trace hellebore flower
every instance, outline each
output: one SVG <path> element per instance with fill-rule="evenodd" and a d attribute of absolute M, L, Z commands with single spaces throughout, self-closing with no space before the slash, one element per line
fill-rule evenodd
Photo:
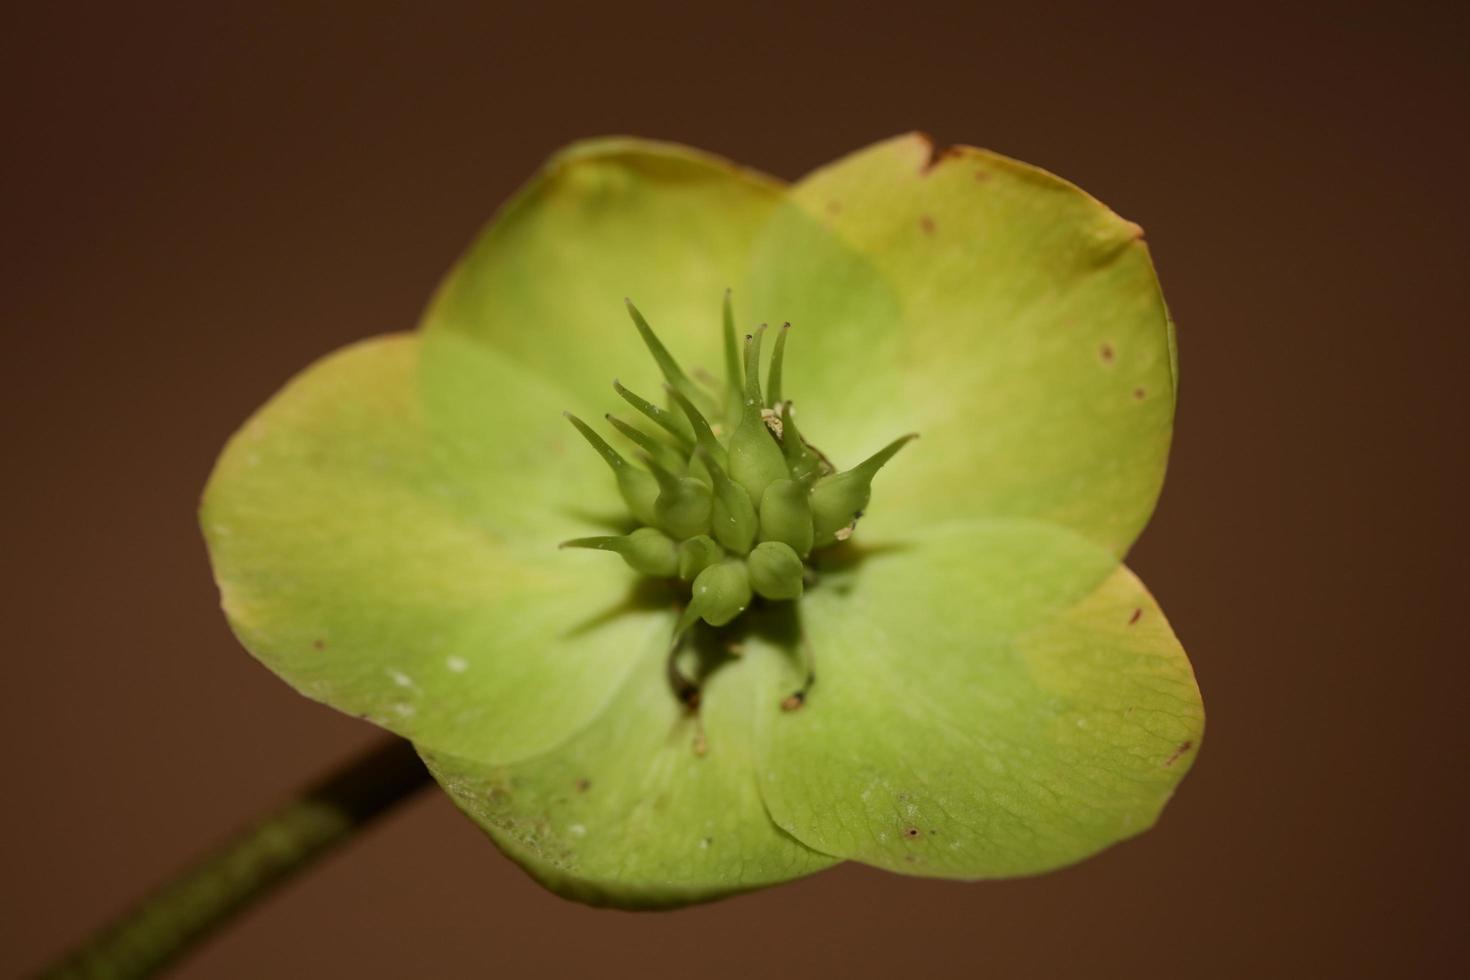
<path fill-rule="evenodd" d="M 1067 182 L 993 153 L 962 147 L 936 154 L 922 135 L 882 141 L 790 185 L 679 146 L 628 139 L 589 140 L 562 151 L 505 207 L 440 288 L 417 332 L 367 340 L 324 358 L 287 385 L 230 441 L 206 489 L 201 518 L 229 622 L 247 649 L 302 693 L 410 738 L 442 786 L 509 856 L 550 889 L 583 901 L 644 908 L 694 902 L 791 879 L 849 859 L 908 874 L 970 879 L 1035 873 L 1074 862 L 1151 826 L 1199 748 L 1204 713 L 1190 665 L 1154 600 L 1120 560 L 1150 516 L 1164 476 L 1176 391 L 1173 331 L 1140 230 Z"/>

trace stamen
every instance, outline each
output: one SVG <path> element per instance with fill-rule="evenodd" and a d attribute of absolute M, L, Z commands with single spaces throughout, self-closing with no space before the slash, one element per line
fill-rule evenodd
<path fill-rule="evenodd" d="M 801 687 L 781 701 L 781 709 L 788 712 L 798 710 L 803 707 L 815 682 L 815 656 L 809 642 L 804 635 L 798 641 L 799 656 L 805 677 Z"/>
<path fill-rule="evenodd" d="M 675 696 L 691 713 L 699 707 L 701 694 L 699 685 L 684 675 L 677 665 L 677 658 L 682 648 L 684 640 L 684 632 L 678 631 L 671 645 L 666 660 L 666 675 Z"/>
<path fill-rule="evenodd" d="M 680 417 L 647 401 L 620 384 L 619 380 L 614 380 L 613 385 L 615 391 L 634 408 L 671 434 L 686 451 L 692 448 L 692 431 Z"/>
<path fill-rule="evenodd" d="M 766 395 L 767 405 L 772 408 L 778 407 L 781 402 L 781 389 L 785 346 L 790 327 L 789 322 L 782 325 L 775 344 L 769 371 Z"/>

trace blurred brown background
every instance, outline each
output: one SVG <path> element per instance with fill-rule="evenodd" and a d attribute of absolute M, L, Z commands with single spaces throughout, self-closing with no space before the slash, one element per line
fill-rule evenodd
<path fill-rule="evenodd" d="M 1177 447 L 1162 506 L 1132 558 L 1193 654 L 1211 720 L 1203 753 L 1157 830 L 1073 869 L 1039 879 L 969 886 L 910 880 L 853 867 L 714 906 L 655 916 L 594 911 L 560 901 L 532 885 L 437 794 L 426 794 L 248 916 L 179 969 L 179 977 L 928 976 L 1437 976 L 1465 971 L 1464 499 L 1465 247 L 1465 26 L 1460 15 L 1412 4 L 1308 14 L 1224 5 L 907 5 L 902 17 L 833 9 L 544 8 L 260 4 L 51 5 L 5 15 L 3 196 L 4 714 L 11 775 L 0 820 L 0 975 L 27 973 L 238 822 L 372 739 L 369 728 L 297 697 L 236 647 L 219 613 L 193 511 L 221 442 L 266 396 L 311 359 L 359 336 L 411 327 L 438 278 L 484 219 L 550 151 L 576 136 L 622 131 L 690 142 L 790 178 L 865 142 L 911 128 L 1004 151 L 1072 178 L 1146 228 L 1180 329 L 1183 381 Z"/>

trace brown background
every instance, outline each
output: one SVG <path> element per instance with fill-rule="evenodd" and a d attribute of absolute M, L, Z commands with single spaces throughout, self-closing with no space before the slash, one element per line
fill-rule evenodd
<path fill-rule="evenodd" d="M 1462 404 L 1466 358 L 1465 25 L 1426 6 L 1309 15 L 1222 5 L 939 8 L 909 3 L 902 19 L 845 11 L 550 9 L 539 14 L 343 2 L 338 8 L 256 2 L 103 10 L 66 5 L 5 18 L 3 157 L 4 713 L 9 775 L 0 831 L 0 975 L 26 973 L 237 822 L 371 739 L 367 727 L 297 697 L 237 648 L 221 618 L 192 512 L 215 452 L 251 410 L 307 361 L 359 336 L 410 327 L 436 280 L 492 209 L 555 147 L 578 136 L 618 131 L 682 140 L 789 177 L 870 140 L 910 128 L 994 148 L 1064 173 L 1146 227 L 1181 331 L 1183 386 L 1176 455 L 1160 511 L 1132 557 L 1192 651 L 1211 717 L 1204 752 L 1156 831 L 1070 870 L 1038 879 L 968 886 L 903 879 L 855 867 L 710 907 L 657 916 L 594 911 L 557 900 L 529 883 L 437 794 L 424 796 L 249 916 L 180 969 L 181 977 L 632 976 L 1433 976 L 1464 970 L 1464 553 Z"/>

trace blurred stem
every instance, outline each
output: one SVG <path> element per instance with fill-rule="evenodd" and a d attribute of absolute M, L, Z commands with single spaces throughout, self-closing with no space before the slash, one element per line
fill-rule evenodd
<path fill-rule="evenodd" d="M 410 743 L 393 737 L 353 760 L 272 813 L 253 823 L 212 853 L 145 898 L 115 922 L 100 931 L 41 976 L 50 980 L 92 978 L 116 980 L 152 975 L 283 882 L 432 781 Z"/>

